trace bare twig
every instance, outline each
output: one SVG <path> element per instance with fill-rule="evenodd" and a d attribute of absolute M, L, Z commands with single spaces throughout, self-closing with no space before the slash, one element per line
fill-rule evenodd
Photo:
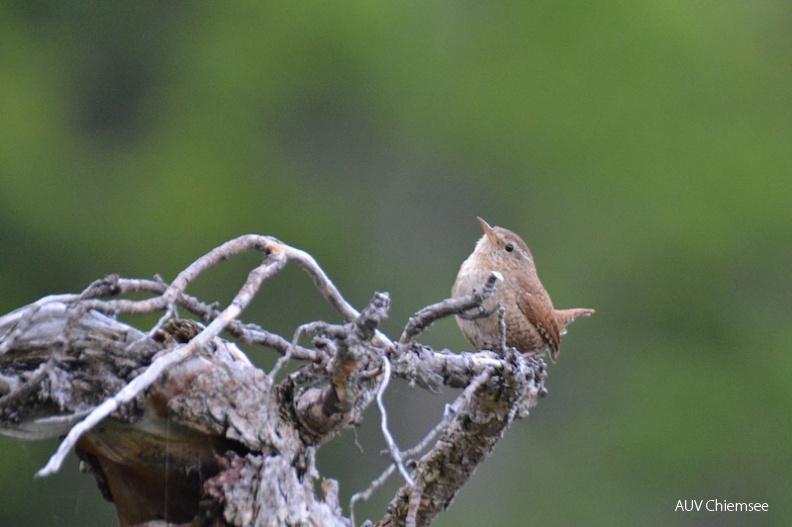
<path fill-rule="evenodd" d="M 178 316 L 176 306 L 175 304 L 170 304 L 165 311 L 158 321 L 151 329 L 148 333 L 148 337 L 152 338 L 169 320 Z"/>
<path fill-rule="evenodd" d="M 289 361 L 292 359 L 293 351 L 297 348 L 300 338 L 305 334 L 309 332 L 315 332 L 319 326 L 328 326 L 325 322 L 319 321 L 321 322 L 313 322 L 300 325 L 295 331 L 290 345 L 282 356 L 278 359 L 268 375 L 271 385 L 274 386 L 276 377 L 281 368 Z"/>
<path fill-rule="evenodd" d="M 291 359 L 317 363 L 327 360 L 325 356 L 316 350 L 308 349 L 298 345 L 291 343 L 282 337 L 273 333 L 267 331 L 254 324 L 243 324 L 238 321 L 232 321 L 226 329 L 232 335 L 238 338 L 240 343 L 262 346 L 275 350 L 282 354 L 289 353 Z"/>
<path fill-rule="evenodd" d="M 423 308 L 410 318 L 399 340 L 399 344 L 406 344 L 416 336 L 430 327 L 436 320 L 453 315 L 458 315 L 471 318 L 480 318 L 493 314 L 482 308 L 484 300 L 493 295 L 496 289 L 497 282 L 502 279 L 500 273 L 491 273 L 487 279 L 481 291 L 474 290 L 470 295 L 458 298 L 450 298 Z M 468 312 L 475 309 L 474 313 Z"/>
<path fill-rule="evenodd" d="M 353 526 L 356 525 L 354 515 L 354 506 L 359 501 L 367 501 L 375 491 L 382 487 L 385 483 L 395 471 L 398 466 L 394 463 L 390 463 L 384 471 L 374 480 L 369 485 L 365 490 L 352 495 L 349 505 L 351 518 Z M 413 457 L 419 454 L 429 446 L 429 445 L 446 426 L 453 415 L 454 411 L 450 405 L 446 405 L 442 419 L 418 444 L 411 448 L 402 452 L 402 458 L 405 459 Z"/>
<path fill-rule="evenodd" d="M 386 442 L 391 459 L 396 465 L 408 485 L 414 485 L 413 479 L 403 464 L 402 455 L 391 434 L 388 427 L 388 415 L 387 410 L 383 402 L 382 397 L 390 381 L 391 373 L 391 367 L 390 362 L 387 357 L 383 357 L 383 377 L 379 388 L 377 392 L 376 401 L 381 414 L 381 430 Z"/>
<path fill-rule="evenodd" d="M 160 296 L 143 300 L 136 300 L 120 299 L 104 302 L 88 301 L 88 306 L 98 310 L 113 313 L 140 314 L 147 314 L 167 309 L 170 305 L 177 303 L 189 284 L 205 272 L 224 260 L 248 250 L 255 249 L 270 254 L 283 252 L 279 248 L 283 245 L 273 237 L 256 235 L 244 235 L 224 243 L 199 258 L 182 271 L 164 291 Z M 279 255 L 278 260 L 283 259 Z"/>
<path fill-rule="evenodd" d="M 311 277 L 320 293 L 325 297 L 334 309 L 348 321 L 354 321 L 361 315 L 354 307 L 345 300 L 336 287 L 328 277 L 312 256 L 304 251 L 286 245 L 282 245 L 285 255 L 289 261 L 292 261 L 305 270 Z M 377 329 L 374 334 L 375 339 L 381 346 L 388 347 L 392 347 L 392 341 Z"/>
<path fill-rule="evenodd" d="M 354 506 L 359 501 L 367 501 L 375 491 L 382 487 L 396 469 L 396 465 L 394 463 L 390 463 L 386 469 L 374 480 L 369 485 L 365 490 L 352 495 L 349 505 L 351 522 L 353 527 L 357 526 L 354 513 Z"/>
<path fill-rule="evenodd" d="M 232 320 L 225 329 L 242 343 L 267 347 L 283 354 L 289 352 L 292 359 L 319 362 L 324 358 L 314 350 L 294 345 L 280 336 L 267 331 L 255 324 L 250 323 L 244 324 L 237 320 Z M 120 278 L 116 275 L 111 275 L 93 283 L 80 295 L 80 299 L 96 299 L 101 297 L 143 292 L 155 294 L 160 296 L 164 294 L 168 287 L 161 279 L 155 280 L 133 279 Z M 196 315 L 205 323 L 209 323 L 217 317 L 220 312 L 216 304 L 207 304 L 183 292 L 177 296 L 175 303 Z M 88 306 L 104 312 L 118 312 L 119 304 L 105 303 L 92 303 Z M 103 309 L 102 305 L 108 305 Z M 167 315 L 161 321 L 167 319 Z"/>
<path fill-rule="evenodd" d="M 447 424 L 454 412 L 450 405 L 446 405 L 443 414 L 441 421 L 433 427 L 421 441 L 413 447 L 403 452 L 404 458 L 412 457 L 417 455 L 428 447 L 430 443 L 434 440 Z"/>

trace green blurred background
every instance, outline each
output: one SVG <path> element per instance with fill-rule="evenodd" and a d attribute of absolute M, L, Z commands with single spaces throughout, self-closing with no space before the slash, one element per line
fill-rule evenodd
<path fill-rule="evenodd" d="M 376 290 L 390 291 L 393 311 L 384 329 L 395 337 L 412 311 L 448 296 L 457 268 L 481 234 L 475 215 L 520 233 L 534 251 L 540 274 L 557 307 L 595 307 L 598 315 L 573 325 L 547 381 L 549 394 L 526 421 L 518 422 L 436 525 L 659 525 L 783 525 L 792 517 L 792 323 L 790 270 L 792 233 L 792 7 L 789 2 L 564 2 L 239 2 L 235 3 L 3 1 L 0 8 L 0 308 L 2 314 L 53 292 L 75 292 L 105 274 L 172 279 L 180 269 L 211 248 L 244 232 L 271 234 L 312 253 L 353 303 L 362 307 Z M 114 513 L 73 459 L 59 474 L 41 481 L 32 478 L 58 443 L 25 443 L 0 438 L 0 526 L 114 525 Z M 301 322 L 335 318 L 299 270 L 290 269 L 267 285 L 245 317 L 288 337 Z M 320 470 L 340 480 L 344 502 L 385 467 L 377 413 L 373 408 L 357 436 L 348 432 L 320 451 Z M 388 394 L 396 438 L 406 448 L 423 436 L 455 392 L 433 396 L 396 382 Z M 228 263 L 190 289 L 206 299 L 229 300 L 257 258 L 253 256 Z M 768 502 L 766 513 L 674 513 L 678 499 Z M 423 338 L 434 347 L 469 349 L 449 319 Z M 379 518 L 397 480 L 357 510 L 358 518 Z M 250 352 L 262 365 L 271 359 L 267 350 Z"/>

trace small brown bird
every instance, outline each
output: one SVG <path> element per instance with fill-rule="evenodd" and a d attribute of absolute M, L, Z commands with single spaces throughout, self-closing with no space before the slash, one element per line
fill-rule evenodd
<path fill-rule="evenodd" d="M 475 288 L 480 290 L 491 273 L 499 273 L 500 279 L 495 294 L 485 301 L 484 308 L 494 313 L 486 318 L 468 319 L 457 316 L 457 322 L 465 338 L 480 351 L 498 349 L 500 345 L 500 335 L 497 310 L 498 302 L 504 308 L 505 338 L 506 345 L 524 353 L 542 353 L 548 350 L 553 364 L 560 350 L 560 336 L 566 333 L 566 327 L 579 317 L 593 315 L 594 309 L 580 308 L 556 310 L 548 294 L 539 279 L 531 252 L 523 240 L 510 230 L 500 227 L 491 227 L 486 221 L 478 217 L 485 234 L 478 241 L 472 254 L 462 263 L 451 294 L 456 297 L 470 295 Z"/>

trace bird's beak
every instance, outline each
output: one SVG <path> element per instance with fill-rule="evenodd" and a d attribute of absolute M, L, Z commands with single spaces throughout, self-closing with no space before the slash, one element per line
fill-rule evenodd
<path fill-rule="evenodd" d="M 481 217 L 477 217 L 478 220 L 484 232 L 490 241 L 493 245 L 497 245 L 497 237 L 492 227 Z"/>

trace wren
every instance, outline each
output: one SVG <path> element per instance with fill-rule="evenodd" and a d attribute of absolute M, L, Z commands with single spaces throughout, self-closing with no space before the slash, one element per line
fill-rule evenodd
<path fill-rule="evenodd" d="M 505 329 L 505 344 L 523 353 L 540 354 L 548 351 L 551 361 L 555 363 L 560 350 L 561 335 L 566 334 L 566 327 L 579 317 L 593 315 L 594 309 L 578 308 L 559 310 L 555 309 L 550 297 L 538 277 L 533 257 L 525 242 L 516 233 L 501 227 L 491 227 L 486 221 L 478 217 L 484 234 L 478 241 L 473 252 L 462 264 L 452 289 L 452 296 L 459 297 L 470 295 L 475 288 L 480 290 L 491 273 L 498 273 L 500 278 L 495 293 L 486 299 L 482 307 L 493 314 L 480 318 L 466 318 L 457 316 L 457 322 L 465 338 L 478 350 L 498 350 L 501 345 L 501 331 L 499 327 L 498 305 L 502 306 Z"/>

